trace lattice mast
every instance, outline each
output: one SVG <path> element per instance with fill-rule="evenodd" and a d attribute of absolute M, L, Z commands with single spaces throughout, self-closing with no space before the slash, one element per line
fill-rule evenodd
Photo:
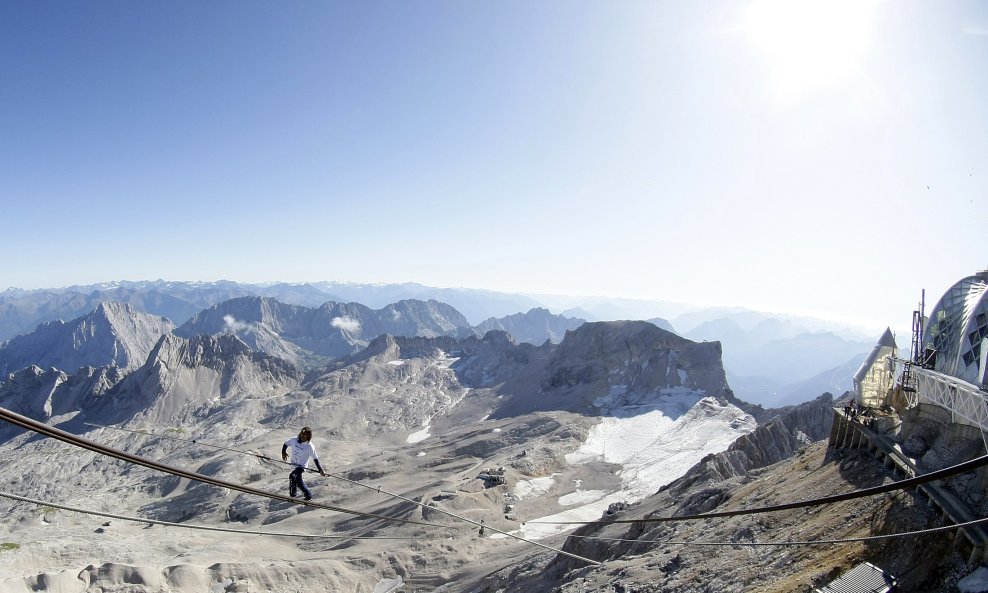
<path fill-rule="evenodd" d="M 911 361 L 915 364 L 921 364 L 922 348 L 922 339 L 924 327 L 925 311 L 925 289 L 921 290 L 921 299 L 919 305 L 919 310 L 913 311 L 912 335 L 911 356 Z"/>

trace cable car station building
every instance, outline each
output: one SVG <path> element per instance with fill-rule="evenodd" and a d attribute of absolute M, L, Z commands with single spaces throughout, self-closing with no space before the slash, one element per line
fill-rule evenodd
<path fill-rule="evenodd" d="M 898 348 L 890 329 L 883 334 L 854 377 L 853 405 L 835 412 L 829 446 L 836 448 L 867 448 L 890 468 L 907 478 L 950 467 L 986 455 L 988 451 L 988 315 L 988 271 L 982 271 L 956 282 L 944 294 L 926 317 L 922 305 L 913 315 L 913 330 L 910 359 L 899 358 Z M 962 523 L 988 516 L 988 469 L 983 464 L 976 472 L 960 475 L 941 482 L 931 482 L 917 486 L 917 492 L 939 509 L 948 523 Z M 958 539 L 965 539 L 971 546 L 971 562 L 988 559 L 988 530 L 981 524 L 956 530 Z"/>

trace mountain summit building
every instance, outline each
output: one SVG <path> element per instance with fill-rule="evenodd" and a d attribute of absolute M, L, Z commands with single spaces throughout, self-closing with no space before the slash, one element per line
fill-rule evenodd
<path fill-rule="evenodd" d="M 986 358 L 988 354 L 988 269 L 958 281 L 943 295 L 932 311 L 926 323 L 922 341 L 925 351 L 934 353 L 930 366 L 936 371 L 982 387 L 986 385 Z"/>
<path fill-rule="evenodd" d="M 982 271 L 957 282 L 946 291 L 926 318 L 921 311 L 915 311 L 911 361 L 897 358 L 895 341 L 889 329 L 885 332 L 854 377 L 855 405 L 835 414 L 830 446 L 841 448 L 867 448 L 891 468 L 908 478 L 946 468 L 981 457 L 988 451 L 988 363 L 988 271 Z M 925 496 L 956 524 L 969 524 L 975 519 L 988 516 L 988 467 L 983 465 L 969 473 L 919 486 L 917 491 Z M 979 524 L 965 527 L 961 530 L 971 546 L 970 561 L 988 561 L 988 530 Z"/>

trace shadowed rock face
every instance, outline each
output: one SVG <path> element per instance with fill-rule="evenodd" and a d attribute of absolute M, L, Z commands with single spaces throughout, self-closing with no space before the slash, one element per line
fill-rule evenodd
<path fill-rule="evenodd" d="M 526 342 L 535 345 L 542 345 L 547 339 L 553 343 L 561 342 L 567 331 L 574 330 L 586 322 L 584 319 L 554 315 L 549 310 L 542 308 L 534 308 L 525 313 L 519 313 L 500 318 L 490 318 L 475 327 L 479 333 L 484 334 L 493 330 L 498 330 L 506 332 L 519 342 Z"/>
<path fill-rule="evenodd" d="M 8 376 L 7 380 L 0 386 L 0 407 L 37 419 L 47 420 L 53 417 L 78 411 L 87 399 L 100 396 L 122 380 L 124 376 L 119 367 L 83 368 L 73 375 L 69 375 L 57 369 L 44 370 L 36 366 L 30 366 Z M 7 428 L 7 424 L 2 424 L 0 430 Z"/>
<path fill-rule="evenodd" d="M 694 343 L 645 321 L 591 322 L 567 333 L 564 341 L 537 365 L 533 365 L 504 386 L 504 392 L 515 396 L 495 413 L 495 417 L 518 415 L 533 411 L 557 409 L 596 415 L 595 400 L 617 391 L 626 399 L 651 393 L 661 389 L 681 387 L 703 392 L 710 396 L 724 398 L 730 396 L 720 359 L 720 346 L 718 342 Z"/>
<path fill-rule="evenodd" d="M 500 385 L 522 372 L 528 367 L 553 350 L 551 345 L 536 347 L 530 344 L 517 344 L 507 332 L 492 330 L 480 338 L 473 336 L 461 339 L 449 337 L 427 338 L 383 335 L 372 341 L 367 348 L 352 356 L 335 362 L 329 367 L 335 369 L 377 357 L 384 361 L 429 357 L 442 353 L 455 359 L 450 367 L 455 373 L 458 380 L 464 387 L 487 388 Z"/>
<path fill-rule="evenodd" d="M 195 416 L 205 416 L 212 410 L 235 398 L 263 397 L 293 389 L 301 382 L 302 372 L 290 363 L 253 350 L 235 336 L 197 336 L 188 340 L 170 334 L 162 337 L 148 358 L 146 364 L 129 375 L 115 388 L 104 394 L 95 394 L 86 405 L 86 413 L 104 423 L 120 422 L 139 414 L 148 421 L 166 425 L 185 422 Z"/>
<path fill-rule="evenodd" d="M 568 333 L 561 344 L 518 344 L 504 331 L 490 331 L 482 338 L 417 338 L 382 336 L 356 355 L 336 361 L 330 368 L 338 369 L 376 357 L 386 361 L 445 353 L 457 360 L 450 366 L 463 387 L 496 389 L 503 399 L 500 406 L 492 412 L 492 419 L 520 416 L 536 411 L 560 410 L 595 416 L 601 413 L 596 404 L 616 389 L 622 393 L 614 405 L 628 404 L 663 389 L 685 388 L 747 407 L 735 399 L 728 388 L 720 360 L 720 346 L 718 342 L 695 343 L 659 328 L 646 321 L 590 322 Z"/>
<path fill-rule="evenodd" d="M 56 321 L 42 324 L 34 332 L 14 338 L 0 349 L 0 376 L 34 365 L 44 368 L 53 367 L 72 372 L 81 367 L 117 366 L 123 369 L 135 369 L 144 363 L 148 354 L 161 336 L 170 332 L 175 327 L 168 319 L 136 311 L 126 304 L 109 302 L 99 304 L 95 310 L 70 322 Z"/>

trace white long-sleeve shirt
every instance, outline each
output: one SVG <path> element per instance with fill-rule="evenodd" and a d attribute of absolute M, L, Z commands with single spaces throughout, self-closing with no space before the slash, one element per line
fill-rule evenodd
<path fill-rule="evenodd" d="M 289 450 L 289 462 L 296 466 L 307 468 L 310 459 L 318 459 L 316 451 L 311 441 L 299 442 L 298 437 L 292 437 L 284 443 L 285 447 Z"/>

